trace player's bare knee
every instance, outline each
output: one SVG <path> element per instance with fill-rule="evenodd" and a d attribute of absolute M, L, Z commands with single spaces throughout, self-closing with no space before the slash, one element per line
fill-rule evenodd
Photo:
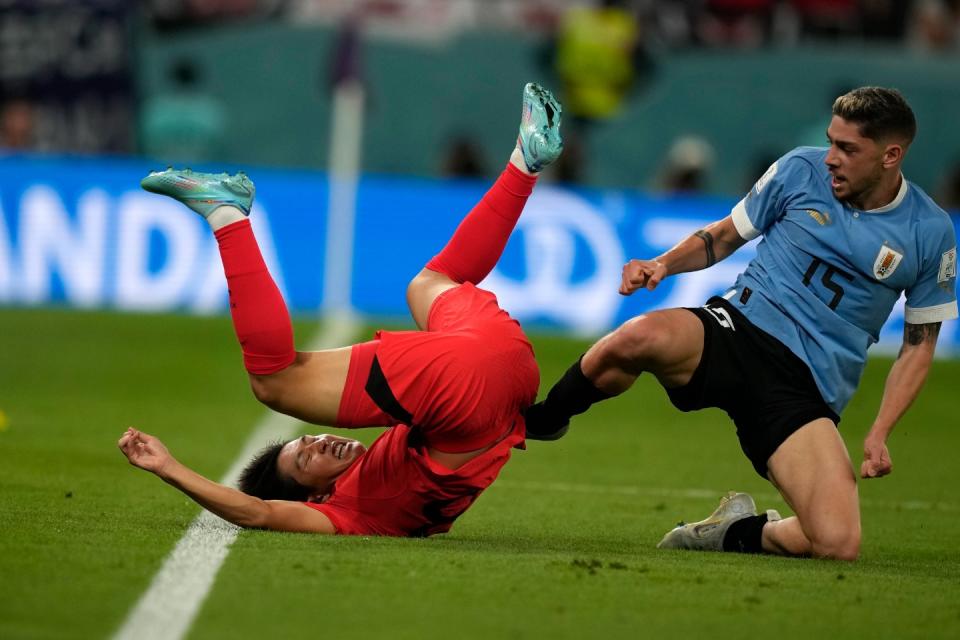
<path fill-rule="evenodd" d="M 249 374 L 249 378 L 252 392 L 258 401 L 267 406 L 272 408 L 279 403 L 280 395 L 280 387 L 274 375 L 265 375 Z"/>
<path fill-rule="evenodd" d="M 638 316 L 626 322 L 610 335 L 604 350 L 604 359 L 612 364 L 619 365 L 621 369 L 631 364 L 649 360 L 660 349 L 663 337 L 658 329 L 656 322 L 651 321 L 648 316 Z"/>
<path fill-rule="evenodd" d="M 854 544 L 850 543 L 837 546 L 826 546 L 814 544 L 812 548 L 812 555 L 818 558 L 852 562 L 858 559 L 859 555 L 859 543 Z"/>
<path fill-rule="evenodd" d="M 444 286 L 448 286 L 455 283 L 449 275 L 428 268 L 424 268 L 411 279 L 407 286 L 406 294 L 408 301 L 422 295 L 429 295 L 431 289 Z"/>
<path fill-rule="evenodd" d="M 420 329 L 425 329 L 430 309 L 434 300 L 444 291 L 459 284 L 448 275 L 425 267 L 409 282 L 406 292 L 407 303 L 411 313 Z"/>
<path fill-rule="evenodd" d="M 838 529 L 813 536 L 811 543 L 811 553 L 814 557 L 846 561 L 853 561 L 857 559 L 860 551 L 861 535 L 859 527 L 853 527 L 845 529 Z"/>
<path fill-rule="evenodd" d="M 426 280 L 424 277 L 423 270 L 409 281 L 406 290 L 406 298 L 409 306 L 411 306 L 417 295 L 423 288 L 425 286 Z"/>

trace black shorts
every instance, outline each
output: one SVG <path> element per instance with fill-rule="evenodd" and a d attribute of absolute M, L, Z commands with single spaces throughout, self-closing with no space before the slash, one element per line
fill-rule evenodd
<path fill-rule="evenodd" d="M 736 425 L 741 448 L 762 477 L 767 478 L 767 461 L 780 445 L 797 429 L 818 418 L 827 418 L 838 424 L 840 418 L 824 401 L 807 365 L 779 341 L 755 326 L 738 310 L 722 298 L 712 297 L 704 307 L 688 309 L 699 317 L 704 326 L 704 344 L 702 358 L 688 384 L 682 387 L 666 389 L 671 401 L 681 411 L 691 411 L 714 406 L 726 411 Z"/>

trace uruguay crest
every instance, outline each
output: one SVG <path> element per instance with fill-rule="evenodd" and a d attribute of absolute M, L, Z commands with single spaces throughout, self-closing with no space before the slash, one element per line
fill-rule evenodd
<path fill-rule="evenodd" d="M 884 280 L 893 274 L 903 258 L 903 254 L 893 249 L 886 245 L 881 247 L 873 267 L 874 276 L 879 280 Z"/>

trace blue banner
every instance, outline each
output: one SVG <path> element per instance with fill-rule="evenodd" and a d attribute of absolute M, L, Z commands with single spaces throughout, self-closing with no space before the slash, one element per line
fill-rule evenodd
<path fill-rule="evenodd" d="M 138 180 L 152 168 L 143 162 L 12 157 L 0 159 L 0 303 L 10 305 L 64 304 L 84 308 L 221 313 L 227 310 L 226 287 L 213 235 L 197 215 L 172 200 L 140 191 Z M 700 227 L 726 215 L 735 203 L 733 198 L 657 198 L 626 190 L 572 190 L 543 183 L 536 188 L 495 271 L 481 284 L 497 293 L 503 306 L 528 327 L 550 327 L 593 337 L 637 314 L 657 308 L 701 305 L 710 295 L 724 291 L 754 255 L 753 242 L 708 270 L 667 279 L 655 292 L 641 291 L 626 299 L 617 293 L 622 265 L 631 257 L 654 257 Z M 459 222 L 489 187 L 487 183 L 364 176 L 358 186 L 351 272 L 333 276 L 349 285 L 351 306 L 361 313 L 381 317 L 405 316 L 405 285 L 446 242 Z M 256 170 L 257 198 L 251 219 L 266 260 L 293 313 L 318 313 L 324 305 L 324 277 L 329 183 L 321 173 Z M 899 348 L 903 319 L 902 300 L 882 332 L 881 347 L 893 350 Z M 941 353 L 952 351 L 957 344 L 956 322 L 949 322 L 941 333 Z"/>

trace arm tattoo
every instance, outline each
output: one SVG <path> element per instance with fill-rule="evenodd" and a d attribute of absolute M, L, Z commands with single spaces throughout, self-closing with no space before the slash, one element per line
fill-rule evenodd
<path fill-rule="evenodd" d="M 920 324 L 912 324 L 908 323 L 904 325 L 904 345 L 916 346 L 926 341 L 936 342 L 941 326 L 940 322 Z M 899 356 L 903 351 L 902 347 Z"/>
<path fill-rule="evenodd" d="M 695 232 L 693 235 L 702 239 L 704 243 L 707 257 L 707 262 L 706 266 L 709 267 L 716 263 L 716 257 L 713 248 L 713 236 L 708 232 L 702 229 Z"/>

